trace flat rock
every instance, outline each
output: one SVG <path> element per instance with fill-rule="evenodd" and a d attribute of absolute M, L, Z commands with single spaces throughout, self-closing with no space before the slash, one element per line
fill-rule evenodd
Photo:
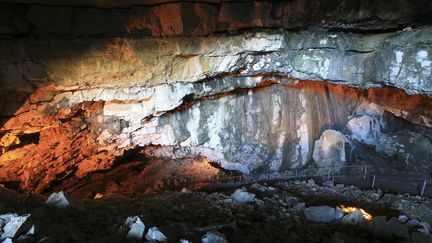
<path fill-rule="evenodd" d="M 335 208 L 328 206 L 312 206 L 314 207 L 309 207 L 303 210 L 307 219 L 315 222 L 324 223 L 328 223 L 335 220 L 336 218 L 336 212 Z"/>

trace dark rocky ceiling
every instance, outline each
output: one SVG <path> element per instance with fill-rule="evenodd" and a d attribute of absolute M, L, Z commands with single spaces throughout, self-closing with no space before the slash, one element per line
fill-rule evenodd
<path fill-rule="evenodd" d="M 71 6 L 89 6 L 105 8 L 124 7 L 128 7 L 138 5 L 153 5 L 165 3 L 186 2 L 198 2 L 215 3 L 219 3 L 223 1 L 217 0 L 188 0 L 184 1 L 178 0 L 95 0 L 91 1 L 85 0 L 5 0 L 0 2 L 5 3 L 13 3 L 36 4 L 48 5 Z"/>

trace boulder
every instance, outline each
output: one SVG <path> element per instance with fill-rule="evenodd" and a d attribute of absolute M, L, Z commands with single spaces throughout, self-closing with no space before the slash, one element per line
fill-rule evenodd
<path fill-rule="evenodd" d="M 345 135 L 338 131 L 332 130 L 325 130 L 321 136 L 319 140 L 315 141 L 315 144 L 313 154 L 313 158 L 319 167 L 340 167 L 346 165 L 348 155 L 346 153 L 347 148 L 348 150 L 347 144 L 349 144 L 349 141 Z"/>
<path fill-rule="evenodd" d="M 416 219 L 411 219 L 413 220 L 409 220 L 406 224 L 408 227 L 416 229 L 416 231 L 423 233 L 425 235 L 429 236 L 431 232 L 431 228 L 429 224 L 425 222 L 422 222 Z"/>
<path fill-rule="evenodd" d="M 314 207 L 309 207 L 305 209 L 304 210 L 305 215 L 308 220 L 321 223 L 328 223 L 332 221 L 336 220 L 336 211 L 334 207 L 326 206 L 312 206 Z"/>
<path fill-rule="evenodd" d="M 346 215 L 342 218 L 342 222 L 343 224 L 354 225 L 358 225 L 368 221 L 363 217 L 363 213 L 359 210 L 357 210 L 353 211 L 353 212 Z"/>
<path fill-rule="evenodd" d="M 47 205 L 53 206 L 53 207 L 61 209 L 71 208 L 82 209 L 77 200 L 72 197 L 68 194 L 63 192 L 64 191 L 59 191 L 61 192 L 55 193 L 55 192 L 50 195 L 45 203 Z"/>
<path fill-rule="evenodd" d="M 212 232 L 208 232 L 201 238 L 201 242 L 204 243 L 228 243 L 228 242 L 224 234 L 214 231 L 210 231 Z"/>
<path fill-rule="evenodd" d="M 401 223 L 404 223 L 408 221 L 408 217 L 405 215 L 399 215 L 397 221 Z"/>
<path fill-rule="evenodd" d="M 351 136 L 352 138 L 367 144 L 375 144 L 378 140 L 380 136 L 381 131 L 379 121 L 375 118 L 374 118 L 370 116 L 364 115 L 362 116 L 353 118 L 348 121 L 347 126 L 348 130 L 351 132 Z"/>
<path fill-rule="evenodd" d="M 342 209 L 341 208 L 337 206 L 335 210 L 336 215 L 336 219 L 339 220 L 343 218 L 344 217 L 344 213 Z"/>
<path fill-rule="evenodd" d="M 32 224 L 31 215 L 29 214 L 19 216 L 16 214 L 6 214 L 0 216 L 0 220 L 2 225 L 3 225 L 2 229 L 2 233 L 0 237 L 0 240 L 4 240 L 8 238 L 15 238 L 26 232 L 31 228 Z"/>
<path fill-rule="evenodd" d="M 237 189 L 231 196 L 235 201 L 243 203 L 252 202 L 253 202 L 256 196 L 255 194 L 247 192 L 242 189 Z"/>
<path fill-rule="evenodd" d="M 424 234 L 429 236 L 431 232 L 431 228 L 429 224 L 425 222 L 420 222 L 419 224 L 420 228 L 417 230 L 423 233 Z"/>
<path fill-rule="evenodd" d="M 152 240 L 155 241 L 162 242 L 166 241 L 167 237 L 156 227 L 153 227 L 149 229 L 145 237 L 147 240 L 152 241 Z"/>
<path fill-rule="evenodd" d="M 128 217 L 123 224 L 120 229 L 121 234 L 129 241 L 141 241 L 144 235 L 145 227 L 144 223 L 141 220 L 138 216 L 134 216 L 132 217 Z"/>

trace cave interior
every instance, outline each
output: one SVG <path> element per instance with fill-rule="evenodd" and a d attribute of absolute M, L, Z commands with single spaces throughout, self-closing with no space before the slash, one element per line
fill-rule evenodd
<path fill-rule="evenodd" d="M 432 2 L 425 0 L 291 0 L 287 1 L 229 0 L 1 0 L 0 5 L 0 242 L 331 242 L 432 242 Z"/>

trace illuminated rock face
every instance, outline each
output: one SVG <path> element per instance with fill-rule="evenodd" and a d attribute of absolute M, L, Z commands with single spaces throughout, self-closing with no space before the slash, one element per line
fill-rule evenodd
<path fill-rule="evenodd" d="M 326 13 L 336 11 L 298 1 L 284 3 L 170 3 L 121 9 L 105 9 L 15 5 L 5 5 L 16 20 L 13 24 L 0 18 L 0 54 L 0 126 L 0 181 L 23 191 L 50 191 L 52 186 L 72 177 L 82 178 L 92 172 L 110 169 L 116 158 L 127 150 L 152 145 L 161 146 L 151 152 L 153 156 L 175 158 L 204 156 L 226 168 L 252 174 L 301 167 L 313 164 L 320 166 L 367 163 L 372 157 L 377 165 L 399 173 L 426 174 L 432 170 L 431 160 L 432 98 L 431 64 L 432 60 L 432 29 L 430 25 L 388 33 L 394 28 L 404 27 L 417 21 L 413 13 L 428 12 L 416 3 L 395 14 L 379 4 L 373 4 L 374 12 L 363 11 L 363 6 L 352 6 L 330 22 Z M 339 160 L 333 161 L 334 150 L 329 157 L 322 148 L 334 146 L 321 137 L 330 129 L 347 139 L 336 148 Z M 285 27 L 278 30 L 263 29 L 245 32 L 211 34 L 219 31 L 238 30 L 251 27 Z M 255 14 L 251 22 L 247 14 L 234 14 L 240 8 Z M 306 28 L 315 24 L 325 29 L 300 31 L 292 29 Z M 101 21 L 107 16 L 116 21 L 112 25 Z M 338 32 L 334 30 L 356 30 L 363 33 Z M 203 21 L 184 18 L 196 15 Z M 382 17 L 371 23 L 371 15 Z M 180 14 L 166 17 L 167 12 Z M 367 32 L 385 30 L 382 34 Z M 37 38 L 23 37 L 24 33 Z"/>

